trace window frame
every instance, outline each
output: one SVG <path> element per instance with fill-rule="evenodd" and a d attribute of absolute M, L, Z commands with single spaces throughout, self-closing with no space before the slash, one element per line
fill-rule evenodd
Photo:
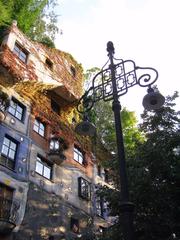
<path fill-rule="evenodd" d="M 53 111 L 54 112 L 58 114 L 59 116 L 60 114 L 60 106 L 55 100 L 51 99 L 51 108 Z"/>
<path fill-rule="evenodd" d="M 53 62 L 48 58 L 46 58 L 45 63 L 49 70 L 50 69 L 52 72 L 53 68 Z"/>
<path fill-rule="evenodd" d="M 85 165 L 85 158 L 84 153 L 80 148 L 75 145 L 73 151 L 73 157 L 74 161 L 75 161 L 82 165 Z M 76 157 L 75 156 L 77 156 L 77 160 Z"/>
<path fill-rule="evenodd" d="M 13 52 L 22 62 L 26 64 L 27 62 L 29 53 L 28 52 L 20 43 L 16 41 L 14 45 Z"/>
<path fill-rule="evenodd" d="M 1 149 L 1 156 L 4 158 L 5 162 L 3 165 L 2 160 L 1 158 L 0 163 L 0 164 L 10 169 L 14 170 L 15 168 L 17 154 L 18 148 L 19 143 L 13 138 L 8 135 L 5 135 L 3 141 Z M 13 153 L 13 157 L 10 157 L 10 153 Z M 14 147 L 12 147 L 12 142 L 15 146 L 15 150 Z M 6 141 L 7 139 L 9 143 L 7 145 L 7 141 Z M 11 162 L 11 165 L 9 165 L 9 162 Z M 3 148 L 5 149 L 7 150 L 3 150 Z M 4 152 L 6 151 L 7 153 Z"/>
<path fill-rule="evenodd" d="M 51 163 L 43 157 L 38 154 L 36 158 L 35 172 L 41 176 L 49 180 L 52 180 L 53 172 L 53 164 Z M 50 170 L 49 174 L 49 178 L 45 173 L 45 168 L 46 170 L 48 169 Z M 37 169 L 40 167 L 41 164 L 42 169 L 42 173 Z M 40 165 L 38 166 L 37 167 L 37 162 Z"/>
<path fill-rule="evenodd" d="M 75 79 L 76 75 L 76 70 L 74 66 L 72 64 L 70 67 L 71 74 Z"/>
<path fill-rule="evenodd" d="M 104 218 L 104 202 L 102 197 L 98 196 L 96 196 L 95 204 L 96 210 L 96 215 L 100 217 Z"/>
<path fill-rule="evenodd" d="M 102 177 L 102 169 L 101 165 L 97 165 L 97 175 L 100 177 Z"/>
<path fill-rule="evenodd" d="M 78 180 L 78 193 L 79 197 L 80 197 L 86 200 L 90 200 L 91 198 L 91 183 L 84 178 L 83 177 L 79 177 Z M 83 187 L 83 183 L 84 185 L 84 190 Z"/>
<path fill-rule="evenodd" d="M 110 179 L 109 178 L 109 171 L 106 169 L 104 169 L 104 181 L 107 183 L 109 183 Z"/>
<path fill-rule="evenodd" d="M 49 144 L 49 151 L 53 153 L 59 153 L 60 151 L 60 142 L 58 138 L 51 138 Z"/>
<path fill-rule="evenodd" d="M 45 136 L 46 125 L 38 118 L 35 118 L 34 121 L 33 130 L 42 137 L 46 137 Z M 42 132 L 44 133 L 41 133 Z"/>
<path fill-rule="evenodd" d="M 15 98 L 13 96 L 10 101 L 10 104 L 8 108 L 8 113 L 10 114 L 17 119 L 22 122 L 24 121 L 25 115 L 25 111 L 26 107 L 19 101 Z M 18 108 L 22 109 L 22 112 L 18 111 Z M 21 117 L 19 118 L 17 114 L 17 113 L 20 114 Z M 13 102 L 14 106 L 13 108 L 12 104 Z M 14 114 L 13 112 L 14 110 Z"/>
<path fill-rule="evenodd" d="M 6 199 L 11 200 L 12 203 L 14 192 L 14 188 L 11 187 L 6 185 L 6 184 L 0 182 L 0 196 L 2 199 Z"/>

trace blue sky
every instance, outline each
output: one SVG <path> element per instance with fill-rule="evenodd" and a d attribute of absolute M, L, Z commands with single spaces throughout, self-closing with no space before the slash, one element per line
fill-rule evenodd
<path fill-rule="evenodd" d="M 80 64 L 86 69 L 93 67 L 102 67 L 107 60 L 106 43 L 110 40 L 114 42 L 115 50 L 115 57 L 125 59 L 131 59 L 135 61 L 137 65 L 142 67 L 147 66 L 156 68 L 159 73 L 159 78 L 157 82 L 158 88 L 164 95 L 171 94 L 176 90 L 180 91 L 179 61 L 180 51 L 180 0 L 59 0 L 58 14 L 60 14 L 59 21 L 59 26 L 62 30 L 63 34 L 57 36 L 56 45 L 59 49 L 71 53 Z M 146 90 L 137 86 L 129 90 L 129 93 L 121 98 L 122 105 L 127 107 L 130 110 L 136 111 L 138 115 L 143 110 L 141 102 Z"/>

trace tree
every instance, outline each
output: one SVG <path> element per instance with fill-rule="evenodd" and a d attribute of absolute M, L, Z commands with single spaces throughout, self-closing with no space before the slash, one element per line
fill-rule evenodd
<path fill-rule="evenodd" d="M 55 35 L 58 31 L 58 27 L 56 26 L 57 22 L 57 16 L 53 10 L 58 1 L 54 0 L 10 0 L 8 1 L 4 0 L 0 0 L 0 25 L 1 29 L 11 24 L 12 20 L 17 20 L 19 28 L 28 36 L 33 40 L 45 43 L 48 42 L 49 46 L 54 46 L 53 43 Z"/>
<path fill-rule="evenodd" d="M 142 115 L 143 123 L 138 126 L 145 138 L 145 142 L 138 141 L 133 151 L 128 154 L 127 163 L 127 167 L 129 180 L 130 200 L 136 205 L 134 219 L 135 235 L 137 240 L 158 240 L 167 240 L 176 235 L 179 240 L 180 234 L 180 192 L 179 188 L 180 176 L 180 136 L 179 132 L 180 120 L 179 116 L 180 112 L 174 110 L 175 105 L 175 101 L 178 96 L 177 92 L 172 96 L 167 96 L 165 104 L 161 109 L 148 112 L 145 110 Z M 112 215 L 120 215 L 118 206 L 119 202 L 119 194 L 117 190 L 105 188 L 99 192 L 109 201 L 109 206 Z M 119 221 L 107 231 L 106 239 L 123 239 L 119 230 L 121 226 L 121 222 Z M 129 151 L 127 147 L 126 152 Z"/>
<path fill-rule="evenodd" d="M 11 0 L 9 1 L 3 1 L 1 0 L 0 3 L 0 25 L 4 25 L 10 22 L 11 20 L 10 16 L 12 9 L 12 2 Z"/>
<path fill-rule="evenodd" d="M 142 115 L 143 123 L 138 127 L 145 133 L 146 141 L 138 146 L 136 153 L 136 158 L 129 163 L 129 172 L 131 193 L 131 197 L 136 206 L 135 223 L 138 239 L 169 239 L 174 232 L 178 237 L 180 233 L 179 225 L 180 221 L 180 193 L 178 183 L 180 180 L 180 133 L 179 135 L 180 120 L 179 116 L 180 112 L 174 110 L 175 100 L 178 96 L 176 91 L 173 96 L 167 96 L 165 104 L 161 109 L 148 112 L 145 110 Z"/>

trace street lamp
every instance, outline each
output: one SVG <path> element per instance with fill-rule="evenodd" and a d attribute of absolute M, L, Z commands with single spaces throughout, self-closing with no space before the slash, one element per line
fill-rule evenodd
<path fill-rule="evenodd" d="M 114 113 L 116 135 L 117 149 L 117 153 L 119 164 L 120 186 L 120 210 L 122 215 L 123 221 L 123 235 L 125 240 L 134 240 L 133 225 L 133 214 L 134 204 L 130 202 L 129 197 L 128 185 L 126 169 L 125 153 L 124 146 L 122 129 L 120 112 L 121 110 L 121 106 L 119 101 L 119 97 L 126 94 L 128 91 L 128 89 L 136 85 L 143 87 L 148 87 L 147 93 L 143 100 L 143 105 L 147 110 L 151 110 L 160 108 L 164 103 L 165 99 L 159 92 L 154 90 L 151 86 L 155 83 L 158 77 L 158 73 L 156 69 L 148 67 L 145 68 L 136 66 L 135 62 L 131 60 L 120 60 L 116 65 L 114 62 L 115 58 L 114 57 L 114 48 L 113 44 L 110 40 L 107 44 L 107 50 L 110 64 L 109 67 L 97 73 L 94 77 L 92 81 L 92 85 L 79 100 L 77 107 L 78 112 L 83 114 L 83 121 L 76 126 L 75 130 L 78 134 L 83 135 L 93 136 L 95 133 L 95 126 L 91 124 L 88 118 L 88 113 L 93 107 L 95 103 L 101 100 L 108 101 L 112 101 L 112 109 Z"/>

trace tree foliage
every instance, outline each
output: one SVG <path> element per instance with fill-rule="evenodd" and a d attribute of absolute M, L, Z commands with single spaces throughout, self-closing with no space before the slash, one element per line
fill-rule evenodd
<path fill-rule="evenodd" d="M 46 43 L 47 41 L 50 46 L 54 46 L 53 43 L 55 35 L 58 31 L 57 22 L 57 15 L 53 10 L 58 1 L 54 0 L 10 0 L 8 1 L 4 0 L 0 0 L 0 26 L 2 30 L 5 26 L 9 26 L 13 20 L 17 20 L 19 28 L 28 36 L 33 40 Z"/>
<path fill-rule="evenodd" d="M 129 180 L 130 200 L 136 205 L 134 217 L 135 235 L 137 240 L 156 240 L 167 240 L 176 235 L 178 240 L 180 236 L 180 192 L 179 188 L 180 176 L 180 120 L 179 116 L 180 112 L 175 110 L 175 101 L 178 96 L 177 92 L 172 96 L 167 96 L 165 104 L 161 109 L 148 112 L 145 110 L 142 116 L 143 123 L 139 125 L 139 129 L 145 137 L 144 141 L 139 141 L 135 143 L 134 150 L 127 153 L 127 168 Z M 112 215 L 119 216 L 119 210 L 118 206 L 119 202 L 119 195 L 117 190 L 103 188 L 100 192 L 109 203 L 109 207 Z M 120 232 L 121 222 L 119 221 L 108 230 L 105 239 L 123 239 Z M 127 144 L 126 153 L 130 150 Z M 135 139 L 131 139 L 132 141 L 136 141 Z"/>
<path fill-rule="evenodd" d="M 130 162 L 129 167 L 130 184 L 132 196 L 132 199 L 136 206 L 135 223 L 136 221 L 136 232 L 139 234 L 137 239 L 169 239 L 170 235 L 174 233 L 179 236 L 180 232 L 179 226 L 180 220 L 180 193 L 178 183 L 180 180 L 180 134 L 179 130 L 180 124 L 179 111 L 174 111 L 175 100 L 178 96 L 176 91 L 173 96 L 167 96 L 165 104 L 161 109 L 149 112 L 145 111 L 142 115 L 143 122 L 140 126 L 141 131 L 145 132 L 146 141 L 137 148 L 135 160 Z"/>

